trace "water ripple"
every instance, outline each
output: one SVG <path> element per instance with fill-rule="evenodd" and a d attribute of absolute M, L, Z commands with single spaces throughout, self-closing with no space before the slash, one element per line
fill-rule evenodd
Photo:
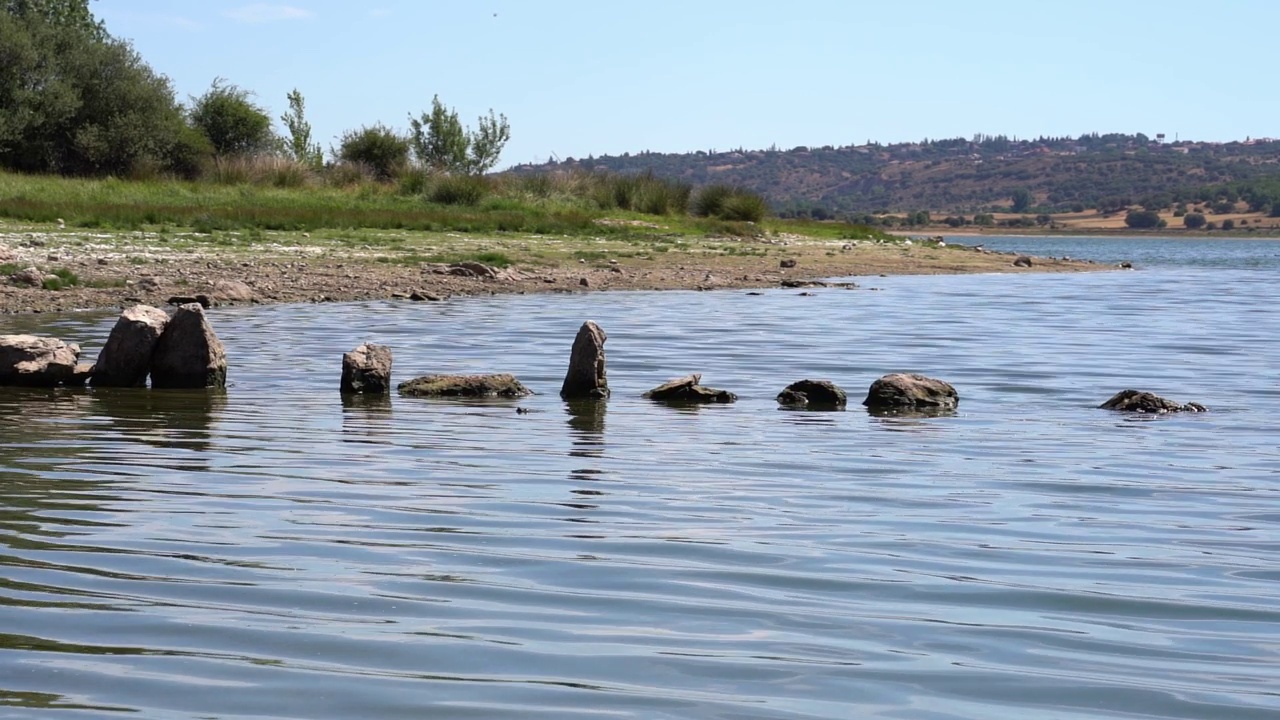
<path fill-rule="evenodd" d="M 569 717 L 710 718 L 1277 717 L 1275 656 L 1280 649 L 1280 514 L 1268 510 L 1280 491 L 1280 455 L 1273 444 L 1280 317 L 1247 291 L 1256 271 L 1240 267 L 1054 277 L 881 278 L 881 293 L 685 293 L 483 298 L 427 307 L 397 303 L 217 310 L 212 316 L 233 360 L 227 393 L 4 392 L 0 413 L 0 705 L 15 715 L 139 713 L 148 717 Z M 391 399 L 341 400 L 335 390 L 339 353 L 367 338 L 392 345 L 399 377 L 428 372 L 512 370 L 541 393 L 520 405 Z M 872 378 L 903 369 L 950 379 L 962 392 L 961 411 L 948 418 L 878 418 L 855 405 Z M 555 396 L 573 331 L 587 317 L 607 328 L 614 399 L 603 405 L 565 405 Z M 1213 407 L 1211 414 L 1132 421 L 1094 409 L 1112 392 L 1132 384 Z M 640 401 L 642 390 L 691 371 L 742 396 L 735 406 L 675 409 Z M 856 401 L 845 412 L 778 412 L 772 396 L 790 380 L 824 375 L 844 384 Z M 86 315 L 55 320 L 67 340 L 103 338 L 112 319 Z"/>

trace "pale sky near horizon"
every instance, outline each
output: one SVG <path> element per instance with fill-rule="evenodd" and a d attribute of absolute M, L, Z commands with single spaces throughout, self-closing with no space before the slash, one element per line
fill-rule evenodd
<path fill-rule="evenodd" d="M 501 165 L 648 150 L 667 152 L 901 142 L 989 133 L 1023 137 L 1121 132 L 1215 141 L 1280 136 L 1280 114 L 1271 31 L 1280 26 L 1280 1 L 1222 0 L 1216 3 L 1144 0 L 898 0 L 891 2 L 820 0 L 773 3 L 748 0 L 614 2 L 485 0 L 479 2 L 291 0 L 281 2 L 138 0 L 97 0 L 90 5 L 113 35 L 130 40 L 153 68 L 171 78 L 181 100 L 204 91 L 217 76 L 250 90 L 275 119 L 286 109 L 285 95 L 296 86 L 304 94 L 315 137 L 327 150 L 344 130 L 380 122 L 401 129 L 438 94 L 470 126 L 490 108 L 507 116 L 513 132 Z"/>

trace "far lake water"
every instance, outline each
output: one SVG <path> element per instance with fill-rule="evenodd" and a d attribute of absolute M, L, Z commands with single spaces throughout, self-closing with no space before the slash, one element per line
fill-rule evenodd
<path fill-rule="evenodd" d="M 816 291 L 612 293 L 215 309 L 209 313 L 232 358 L 227 393 L 0 391 L 0 718 L 484 718 L 913 719 L 1280 718 L 1280 241 L 969 237 L 958 241 L 1048 255 L 1134 261 L 1138 272 L 858 278 L 861 289 Z M 520 402 L 453 403 L 401 398 L 344 402 L 336 390 L 341 353 L 368 339 L 393 346 L 397 380 L 431 372 L 512 371 L 540 395 Z M 918 371 L 953 382 L 962 396 L 956 416 L 926 419 L 873 418 L 858 405 L 873 379 L 892 371 Z M 586 318 L 606 328 L 612 401 L 568 406 L 557 397 L 573 335 Z M 0 333 L 34 331 L 80 342 L 92 358 L 115 320 L 111 314 L 0 317 Z M 640 392 L 690 371 L 742 398 L 736 405 L 678 409 L 641 401 Z M 791 380 L 829 377 L 851 392 L 847 412 L 780 411 L 773 396 Z M 1129 386 L 1211 407 L 1208 414 L 1127 418 L 1095 407 Z"/>

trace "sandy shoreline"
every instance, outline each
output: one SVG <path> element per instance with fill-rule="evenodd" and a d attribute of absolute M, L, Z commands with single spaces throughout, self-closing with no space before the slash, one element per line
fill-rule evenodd
<path fill-rule="evenodd" d="M 822 240 L 792 236 L 766 239 L 710 238 L 688 241 L 659 252 L 601 240 L 584 245 L 582 239 L 518 236 L 493 238 L 423 233 L 376 237 L 360 245 L 345 234 L 280 233 L 238 242 L 235 237 L 207 238 L 190 234 L 165 237 L 129 232 L 70 231 L 0 224 L 0 264 L 43 271 L 70 270 L 80 278 L 77 286 L 55 291 L 0 281 L 0 313 L 35 313 L 118 308 L 139 303 L 163 306 L 172 298 L 209 294 L 218 281 L 239 281 L 252 288 L 252 303 L 283 303 L 453 297 L 482 294 L 627 290 L 699 290 L 786 287 L 830 277 L 1008 272 L 1068 272 L 1108 269 L 1106 265 L 1064 259 L 1034 258 L 1032 268 L 1013 267 L 1014 255 L 952 246 Z M 509 268 L 497 268 L 496 277 L 469 277 L 452 274 L 448 264 L 423 260 L 423 252 L 503 252 L 512 262 Z"/>

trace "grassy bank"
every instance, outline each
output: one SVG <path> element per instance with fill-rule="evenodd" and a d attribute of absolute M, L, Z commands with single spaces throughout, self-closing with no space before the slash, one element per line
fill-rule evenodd
<path fill-rule="evenodd" d="M 390 184 L 358 178 L 344 185 L 304 181 L 287 187 L 255 181 L 248 175 L 233 183 L 166 180 L 85 179 L 0 173 L 0 217 L 35 223 L 64 222 L 68 227 L 125 230 L 189 229 L 202 234 L 218 231 L 410 230 L 431 232 L 500 233 L 582 236 L 636 235 L 757 236 L 766 233 L 791 233 L 838 239 L 889 239 L 888 235 L 865 226 L 767 218 L 763 198 L 729 188 L 713 187 L 695 193 L 688 185 L 647 176 L 592 174 L 503 177 L 457 177 L 405 176 Z"/>

